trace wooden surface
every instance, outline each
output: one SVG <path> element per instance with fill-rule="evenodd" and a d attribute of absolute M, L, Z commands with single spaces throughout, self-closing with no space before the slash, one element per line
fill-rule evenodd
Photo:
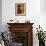
<path fill-rule="evenodd" d="M 9 25 L 8 29 L 9 27 L 9 31 L 14 32 L 28 32 L 28 46 L 33 46 L 33 30 L 31 29 L 33 29 L 32 25 L 34 24 L 32 23 L 6 23 Z"/>

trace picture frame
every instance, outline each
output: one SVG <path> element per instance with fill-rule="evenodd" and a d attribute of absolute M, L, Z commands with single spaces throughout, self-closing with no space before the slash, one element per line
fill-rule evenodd
<path fill-rule="evenodd" d="M 16 3 L 15 6 L 15 15 L 18 16 L 25 16 L 26 14 L 26 3 Z"/>

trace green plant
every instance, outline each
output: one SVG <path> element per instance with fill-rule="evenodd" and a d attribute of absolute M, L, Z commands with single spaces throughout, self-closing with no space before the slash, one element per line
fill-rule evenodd
<path fill-rule="evenodd" d="M 39 28 L 35 28 L 37 29 L 37 33 L 36 36 L 38 36 L 38 40 L 41 41 L 41 40 L 45 41 L 45 37 L 44 32 L 42 28 L 42 26 L 41 28 L 39 24 Z"/>

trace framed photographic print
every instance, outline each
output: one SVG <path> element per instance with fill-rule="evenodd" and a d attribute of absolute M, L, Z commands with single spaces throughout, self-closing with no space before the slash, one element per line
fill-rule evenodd
<path fill-rule="evenodd" d="M 15 15 L 18 16 L 25 16 L 26 14 L 26 3 L 16 3 L 15 6 Z"/>

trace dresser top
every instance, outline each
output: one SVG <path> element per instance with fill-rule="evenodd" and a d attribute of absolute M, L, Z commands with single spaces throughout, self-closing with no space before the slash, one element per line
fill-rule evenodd
<path fill-rule="evenodd" d="M 18 25 L 16 24 L 20 25 L 27 24 L 33 25 L 35 23 L 6 23 L 9 25 Z"/>

